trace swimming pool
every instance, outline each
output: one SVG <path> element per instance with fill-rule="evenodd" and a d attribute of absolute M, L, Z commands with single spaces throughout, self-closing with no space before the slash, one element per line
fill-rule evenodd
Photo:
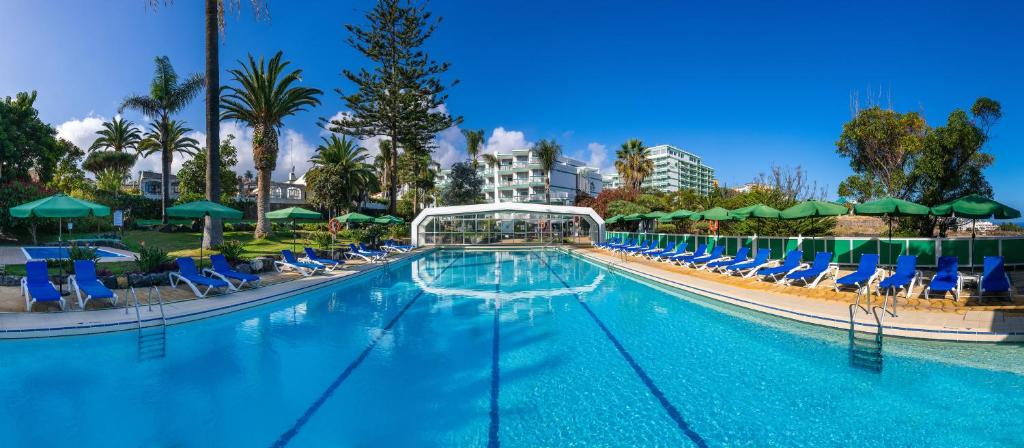
<path fill-rule="evenodd" d="M 28 259 L 32 260 L 49 259 L 65 259 L 69 257 L 69 249 L 65 247 L 22 247 L 22 249 Z M 105 258 L 107 257 L 114 258 L 130 258 L 122 254 L 116 253 L 101 249 L 96 249 L 96 256 Z"/>
<path fill-rule="evenodd" d="M 867 443 L 883 446 L 1020 446 L 1024 439 L 1024 374 L 965 366 L 961 354 L 968 349 L 993 365 L 1020 366 L 1020 346 L 990 346 L 887 340 L 881 369 L 854 363 L 846 333 L 744 312 L 661 289 L 560 252 L 491 252 L 435 251 L 377 273 L 227 316 L 167 328 L 166 356 L 143 360 L 135 332 L 0 343 L 0 433 L 4 446 L 100 445 L 107 446 L 510 446 L 848 446 Z M 948 363 L 912 355 L 923 351 Z"/>

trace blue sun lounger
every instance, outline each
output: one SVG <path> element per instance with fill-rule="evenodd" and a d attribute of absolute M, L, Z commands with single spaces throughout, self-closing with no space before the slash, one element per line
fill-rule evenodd
<path fill-rule="evenodd" d="M 34 303 L 39 302 L 57 302 L 62 310 L 65 310 L 65 302 L 53 283 L 49 279 L 49 275 L 45 261 L 39 260 L 35 261 L 29 261 L 25 264 L 26 270 L 26 277 L 21 279 L 21 289 L 26 301 L 26 310 L 30 312 Z"/>
<path fill-rule="evenodd" d="M 68 277 L 68 287 L 75 292 L 78 302 L 80 308 L 84 310 L 87 303 L 91 300 L 97 300 L 106 299 L 111 301 L 112 305 L 116 305 L 118 301 L 118 296 L 97 279 L 96 268 L 95 262 L 88 260 L 75 260 L 73 264 L 75 274 Z"/>
<path fill-rule="evenodd" d="M 804 263 L 799 266 L 797 270 L 791 272 L 784 277 L 784 285 L 791 285 L 795 282 L 799 281 L 809 288 L 814 288 L 827 275 L 835 276 L 838 271 L 838 266 L 831 263 L 833 256 L 832 252 L 818 252 L 810 265 Z"/>
<path fill-rule="evenodd" d="M 175 260 L 180 271 L 168 273 L 171 286 L 176 288 L 179 283 L 185 283 L 193 292 L 197 297 L 202 298 L 206 297 L 213 288 L 225 288 L 232 289 L 230 283 L 225 280 L 215 278 L 211 278 L 201 275 L 196 266 L 194 260 L 190 257 L 180 257 Z M 207 288 L 200 292 L 200 285 Z"/>
<path fill-rule="evenodd" d="M 415 248 L 415 246 L 407 245 L 401 245 L 394 241 L 389 239 L 384 241 L 381 247 L 390 250 L 394 250 L 400 252 L 407 252 Z"/>
<path fill-rule="evenodd" d="M 651 240 L 646 246 L 642 246 L 625 250 L 632 255 L 637 256 L 648 250 L 651 250 L 655 248 L 658 242 Z"/>
<path fill-rule="evenodd" d="M 860 260 L 856 271 L 839 278 L 835 280 L 834 290 L 838 292 L 841 287 L 848 287 L 852 286 L 857 288 L 858 294 L 863 288 L 866 293 L 867 289 L 880 273 L 882 269 L 878 268 L 879 258 L 879 254 L 863 254 Z"/>
<path fill-rule="evenodd" d="M 758 249 L 753 259 L 750 261 L 733 264 L 725 267 L 724 271 L 727 275 L 738 274 L 746 278 L 751 277 L 759 269 L 767 266 L 771 263 L 770 259 L 770 249 Z"/>
<path fill-rule="evenodd" d="M 708 263 L 714 261 L 720 261 L 723 257 L 725 246 L 715 246 L 710 254 L 698 257 L 690 258 L 687 262 L 687 264 L 694 268 L 702 267 Z"/>
<path fill-rule="evenodd" d="M 373 255 L 378 257 L 381 259 L 385 258 L 389 254 L 385 251 L 377 250 L 373 250 L 366 247 L 365 243 L 361 242 L 357 244 L 361 253 Z"/>
<path fill-rule="evenodd" d="M 1012 301 L 1013 297 L 1013 286 L 1011 281 L 1005 270 L 1004 261 L 1004 257 L 998 256 L 985 256 L 983 262 L 983 272 L 979 286 L 979 292 L 982 297 L 986 293 L 1007 293 L 1008 299 Z"/>
<path fill-rule="evenodd" d="M 892 315 L 896 316 L 895 298 L 900 289 L 905 289 L 905 298 L 911 298 L 915 284 L 919 283 L 923 274 L 916 268 L 916 256 L 910 255 L 902 255 L 898 257 L 895 272 L 890 276 L 880 281 L 878 285 L 877 290 L 881 296 L 884 290 L 883 312 L 887 309 L 887 303 L 891 292 L 893 298 Z"/>
<path fill-rule="evenodd" d="M 295 271 L 307 277 L 313 275 L 318 271 L 323 270 L 323 266 L 318 264 L 303 262 L 299 261 L 294 254 L 288 248 L 281 251 L 283 260 L 273 262 L 279 272 L 282 268 L 287 268 Z"/>
<path fill-rule="evenodd" d="M 230 288 L 237 291 L 246 284 L 251 284 L 256 287 L 261 281 L 261 277 L 257 275 L 237 271 L 232 268 L 223 254 L 217 254 L 210 257 L 212 268 L 204 268 L 203 273 L 215 278 L 218 278 L 228 283 Z M 231 280 L 238 281 L 237 285 L 233 284 Z"/>
<path fill-rule="evenodd" d="M 707 248 L 707 244 L 699 244 L 694 252 L 685 254 L 677 255 L 670 258 L 669 261 L 680 266 L 683 266 L 691 260 L 691 259 L 701 257 L 705 255 Z"/>
<path fill-rule="evenodd" d="M 651 258 L 663 262 L 668 262 L 671 257 L 682 255 L 686 254 L 686 250 L 688 245 L 689 244 L 685 242 L 680 242 L 676 247 L 674 251 L 670 252 L 666 251 L 659 254 Z"/>
<path fill-rule="evenodd" d="M 335 260 L 327 258 L 320 258 L 313 249 L 308 247 L 304 247 L 305 258 L 303 260 L 307 262 L 321 265 L 328 271 L 333 271 L 345 263 L 343 260 Z"/>
<path fill-rule="evenodd" d="M 643 252 L 642 255 L 649 258 L 653 258 L 659 254 L 673 251 L 675 247 L 675 242 L 669 242 L 665 248 L 656 248 L 648 250 Z"/>
<path fill-rule="evenodd" d="M 755 275 L 758 276 L 758 280 L 764 280 L 770 278 L 772 281 L 777 282 L 793 271 L 800 269 L 801 261 L 804 253 L 800 250 L 791 250 L 786 255 L 780 264 L 776 266 L 769 266 L 760 268 L 756 270 Z"/>
<path fill-rule="evenodd" d="M 941 256 L 937 262 L 937 271 L 930 281 L 928 286 L 925 290 L 925 298 L 930 300 L 930 293 L 934 291 L 943 293 L 950 292 L 954 294 L 954 299 L 958 300 L 962 290 L 963 277 L 958 271 L 958 258 L 955 256 Z"/>
<path fill-rule="evenodd" d="M 748 257 L 749 251 L 749 247 L 740 247 L 732 258 L 725 258 L 710 262 L 704 265 L 704 268 L 713 272 L 721 270 L 728 266 L 746 261 Z"/>

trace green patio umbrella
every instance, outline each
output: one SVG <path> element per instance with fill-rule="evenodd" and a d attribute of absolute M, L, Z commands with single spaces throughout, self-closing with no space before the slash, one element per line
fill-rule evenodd
<path fill-rule="evenodd" d="M 643 219 L 643 214 L 637 213 L 633 213 L 635 214 L 631 214 L 623 216 L 622 219 L 625 221 L 637 221 Z"/>
<path fill-rule="evenodd" d="M 647 220 L 656 220 L 668 215 L 668 213 L 661 211 L 651 211 L 653 212 L 646 213 L 642 215 L 644 222 L 642 223 L 646 229 Z"/>
<path fill-rule="evenodd" d="M 67 196 L 61 193 L 52 196 L 16 206 L 9 209 L 11 216 L 17 218 L 39 217 L 44 218 L 58 218 L 58 247 L 63 248 L 62 231 L 63 227 L 62 218 L 72 218 L 90 216 L 110 216 L 110 208 L 102 205 Z M 60 281 L 60 294 L 63 295 L 63 281 Z M 63 263 L 61 263 L 61 277 L 64 277 Z"/>
<path fill-rule="evenodd" d="M 969 195 L 931 208 L 931 214 L 944 217 L 967 218 L 972 220 L 972 235 L 971 246 L 972 256 L 970 261 L 973 270 L 974 265 L 973 250 L 976 234 L 975 227 L 977 219 L 1011 219 L 1020 218 L 1021 211 L 980 195 Z"/>
<path fill-rule="evenodd" d="M 379 224 L 403 224 L 406 222 L 401 218 L 390 215 L 384 215 L 373 219 L 373 222 Z"/>
<path fill-rule="evenodd" d="M 683 209 L 680 209 L 667 214 L 662 217 L 658 218 L 658 221 L 664 223 L 671 222 L 677 220 L 681 220 L 687 218 L 695 212 Z"/>
<path fill-rule="evenodd" d="M 728 210 L 721 207 L 715 207 L 704 211 L 692 213 L 689 217 L 690 220 L 695 221 L 707 220 L 710 221 L 726 221 L 743 220 L 744 218 L 733 214 Z M 715 228 L 716 244 L 719 236 L 719 229 L 717 225 Z"/>
<path fill-rule="evenodd" d="M 323 219 L 320 213 L 300 207 L 290 207 L 283 209 L 277 210 L 266 213 L 266 218 L 273 220 L 291 220 L 293 229 L 293 251 L 295 251 L 297 238 L 296 220 L 300 219 L 307 220 Z"/>
<path fill-rule="evenodd" d="M 891 197 L 887 197 L 859 204 L 854 206 L 854 213 L 857 215 L 872 216 L 883 216 L 887 218 L 888 224 L 888 237 L 889 243 L 887 247 L 887 261 L 891 261 L 891 251 L 892 229 L 893 217 L 914 216 L 925 216 L 930 213 L 930 209 L 926 206 L 900 199 Z M 902 247 L 900 252 L 902 255 Z"/>
<path fill-rule="evenodd" d="M 767 218 L 779 218 L 781 213 L 779 210 L 761 203 L 760 203 L 732 210 L 730 213 L 736 216 L 746 218 L 758 218 L 758 228 L 756 233 L 760 235 L 760 230 L 761 220 Z"/>
<path fill-rule="evenodd" d="M 832 202 L 815 200 L 811 200 L 799 203 L 780 212 L 780 218 L 785 219 L 795 219 L 819 217 L 839 216 L 848 214 L 849 210 L 844 206 Z M 816 238 L 812 236 L 812 246 L 815 245 Z"/>
<path fill-rule="evenodd" d="M 166 213 L 169 217 L 192 218 L 196 219 L 208 216 L 215 218 L 230 219 L 241 219 L 244 212 L 217 203 L 205 200 L 199 200 L 167 208 Z M 201 271 L 203 260 L 202 231 L 200 234 L 200 253 L 199 268 Z"/>
<path fill-rule="evenodd" d="M 623 220 L 623 215 L 619 214 L 621 215 L 616 215 L 609 218 L 605 220 L 605 224 L 614 224 L 619 222 Z"/>
<path fill-rule="evenodd" d="M 347 224 L 354 223 L 368 223 L 373 222 L 374 218 L 357 212 L 351 212 L 344 215 L 339 216 L 334 219 L 341 223 Z"/>

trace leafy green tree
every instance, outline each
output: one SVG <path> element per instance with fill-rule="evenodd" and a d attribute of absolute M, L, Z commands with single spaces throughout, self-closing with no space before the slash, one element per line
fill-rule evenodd
<path fill-rule="evenodd" d="M 882 195 L 910 199 L 912 188 L 909 178 L 915 159 L 922 150 L 925 137 L 929 130 L 923 116 L 915 112 L 901 113 L 875 106 L 859 111 L 853 119 L 845 124 L 836 146 L 838 154 L 849 159 L 850 166 L 856 174 L 839 185 L 845 196 L 852 196 L 861 202 Z"/>
<path fill-rule="evenodd" d="M 545 173 L 545 193 L 546 203 L 550 205 L 551 199 L 551 172 L 556 164 L 561 154 L 562 149 L 560 145 L 553 140 L 540 140 L 533 148 L 541 168 Z"/>
<path fill-rule="evenodd" d="M 205 199 L 207 159 L 209 155 L 206 149 L 202 148 L 190 159 L 184 162 L 181 169 L 177 173 L 180 191 L 178 203 L 185 203 Z M 216 164 L 220 169 L 219 177 L 222 181 L 221 195 L 216 201 L 223 203 L 230 202 L 237 196 L 239 189 L 238 175 L 232 170 L 237 164 L 237 148 L 233 143 L 235 135 L 228 135 L 219 145 L 220 161 Z"/>
<path fill-rule="evenodd" d="M 93 173 L 96 179 L 96 185 L 98 189 L 117 194 L 119 192 L 130 171 L 136 162 L 137 156 L 133 153 L 113 151 L 95 151 L 90 153 L 82 164 L 82 169 Z"/>
<path fill-rule="evenodd" d="M 429 152 L 411 145 L 407 145 L 408 149 L 399 156 L 398 167 L 398 178 L 404 180 L 403 184 L 409 188 L 413 193 L 413 203 L 412 216 L 416 215 L 420 206 L 421 201 L 421 193 L 429 190 L 434 187 L 435 175 L 434 171 L 429 168 L 433 161 Z"/>
<path fill-rule="evenodd" d="M 619 199 L 609 202 L 606 209 L 609 216 L 634 214 L 639 213 L 650 213 L 651 209 L 643 205 L 633 202 Z"/>
<path fill-rule="evenodd" d="M 79 166 L 85 153 L 71 142 L 63 139 L 56 139 L 55 147 L 63 155 L 53 170 L 49 180 L 45 182 L 47 188 L 70 195 L 83 196 L 90 192 L 91 188 Z"/>
<path fill-rule="evenodd" d="M 960 109 L 954 110 L 948 117 L 945 126 L 936 127 L 926 137 L 923 151 L 916 162 L 910 177 L 916 192 L 915 201 L 931 205 L 943 203 L 970 194 L 977 194 L 990 197 L 994 193 L 983 171 L 994 163 L 994 157 L 984 149 L 989 137 L 989 130 L 1002 116 L 1000 103 L 988 98 L 980 98 L 974 103 L 970 114 Z M 930 237 L 935 224 L 939 224 L 939 232 L 943 235 L 953 223 L 952 219 L 939 219 L 930 217 L 917 219 L 920 235 Z"/>
<path fill-rule="evenodd" d="M 57 192 L 49 189 L 38 183 L 9 179 L 0 185 L 0 209 L 7 210 L 12 207 L 47 197 Z M 37 229 L 41 222 L 40 218 L 34 217 L 25 219 L 15 218 L 6 212 L 0 214 L 0 235 L 4 235 L 27 229 L 33 244 L 38 244 Z"/>
<path fill-rule="evenodd" d="M 58 146 L 55 129 L 40 119 L 34 105 L 38 93 L 19 92 L 14 98 L 6 97 L 0 101 L 0 181 L 31 179 L 31 173 L 35 172 L 39 179 L 50 179 L 57 164 L 64 156 L 64 148 Z"/>
<path fill-rule="evenodd" d="M 379 0 L 367 14 L 368 26 L 345 25 L 350 34 L 347 43 L 369 60 L 368 66 L 356 71 L 344 69 L 343 74 L 355 87 L 355 91 L 348 92 L 338 89 L 351 114 L 330 122 L 330 129 L 335 132 L 362 138 L 384 136 L 397 144 L 415 144 L 429 151 L 436 133 L 462 122 L 462 118 L 449 115 L 442 107 L 447 99 L 446 90 L 458 81 L 446 85 L 440 78 L 449 68 L 450 64 L 436 62 L 424 48 L 424 43 L 434 32 L 439 22 L 422 6 L 406 0 Z M 398 178 L 397 157 L 392 157 L 387 168 L 389 180 L 388 184 L 389 212 L 396 214 Z M 395 155 L 402 148 L 395 147 Z"/>
<path fill-rule="evenodd" d="M 474 168 L 478 168 L 478 158 L 483 147 L 484 137 L 484 130 L 482 129 L 474 131 L 465 129 L 461 131 L 466 140 L 467 148 L 467 152 Z"/>
<path fill-rule="evenodd" d="M 96 132 L 98 136 L 89 148 L 90 152 L 98 150 L 108 150 L 118 152 L 136 152 L 139 144 L 142 139 L 142 131 L 136 126 L 134 122 L 117 117 L 112 120 L 102 124 L 102 129 Z"/>
<path fill-rule="evenodd" d="M 392 160 L 396 159 L 395 153 L 395 149 L 390 140 L 382 140 L 379 144 L 379 151 L 373 161 L 374 168 L 380 181 L 380 186 L 385 196 L 389 197 L 391 190 L 392 178 L 393 174 L 391 170 L 392 164 Z"/>
<path fill-rule="evenodd" d="M 376 189 L 378 181 L 372 166 L 368 163 L 368 154 L 366 149 L 358 145 L 352 140 L 332 134 L 329 138 L 324 138 L 322 144 L 317 148 L 316 153 L 310 160 L 314 165 L 306 175 L 307 186 L 310 202 L 319 207 L 328 210 L 332 216 L 348 210 L 357 202 Z"/>
<path fill-rule="evenodd" d="M 622 178 L 627 187 L 635 191 L 640 191 L 643 181 L 654 172 L 654 163 L 648 157 L 649 150 L 640 139 L 632 138 L 623 143 L 617 153 L 617 159 L 615 163 L 616 170 Z"/>
<path fill-rule="evenodd" d="M 458 205 L 473 204 L 482 202 L 483 198 L 482 188 L 484 184 L 484 180 L 479 175 L 478 171 L 473 167 L 471 162 L 467 163 L 460 162 L 453 164 L 450 170 L 449 181 L 441 189 L 439 196 L 439 202 L 443 205 Z"/>
<path fill-rule="evenodd" d="M 272 172 L 276 167 L 279 148 L 279 129 L 282 125 L 282 120 L 286 117 L 320 104 L 318 97 L 323 92 L 319 89 L 293 85 L 301 81 L 302 70 L 287 71 L 290 62 L 282 61 L 283 53 L 279 51 L 267 62 L 261 57 L 258 61 L 250 54 L 247 63 L 240 62 L 242 68 L 229 70 L 233 81 L 238 85 L 225 87 L 226 94 L 222 97 L 222 118 L 239 120 L 249 125 L 254 130 L 253 147 L 254 162 L 257 173 L 257 223 L 254 236 L 261 239 L 271 233 L 270 224 L 265 215 L 269 210 L 269 192 Z"/>
<path fill-rule="evenodd" d="M 192 74 L 181 80 L 166 56 L 155 57 L 155 71 L 148 95 L 131 95 L 123 100 L 119 112 L 126 110 L 133 110 L 141 113 L 154 121 L 146 140 L 150 140 L 144 152 L 151 153 L 159 150 L 161 154 L 162 180 L 162 222 L 167 223 L 166 209 L 170 201 L 169 196 L 170 184 L 169 179 L 173 154 L 178 149 L 171 146 L 178 140 L 171 137 L 177 137 L 175 126 L 181 125 L 171 117 L 185 108 L 195 97 L 204 86 L 204 78 L 198 74 Z M 158 150 L 153 144 L 159 145 Z M 158 137 L 155 141 L 152 137 Z"/>

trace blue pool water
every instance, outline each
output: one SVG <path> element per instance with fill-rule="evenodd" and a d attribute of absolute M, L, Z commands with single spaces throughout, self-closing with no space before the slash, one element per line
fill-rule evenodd
<path fill-rule="evenodd" d="M 69 249 L 64 247 L 23 247 L 22 250 L 26 253 L 28 258 L 33 260 L 46 259 L 65 259 L 69 257 Z M 101 257 L 128 258 L 124 255 L 100 249 L 96 249 L 96 256 Z"/>
<path fill-rule="evenodd" d="M 880 370 L 851 362 L 850 341 L 845 333 L 757 315 L 657 288 L 562 253 L 437 251 L 373 275 L 228 316 L 167 328 L 166 357 L 140 358 L 138 336 L 130 332 L 81 337 L 0 342 L 0 433 L 4 446 L 400 446 L 472 447 L 623 446 L 1022 446 L 1024 442 L 1024 375 L 1014 373 L 1024 359 L 1021 346 L 965 345 L 886 340 Z"/>

